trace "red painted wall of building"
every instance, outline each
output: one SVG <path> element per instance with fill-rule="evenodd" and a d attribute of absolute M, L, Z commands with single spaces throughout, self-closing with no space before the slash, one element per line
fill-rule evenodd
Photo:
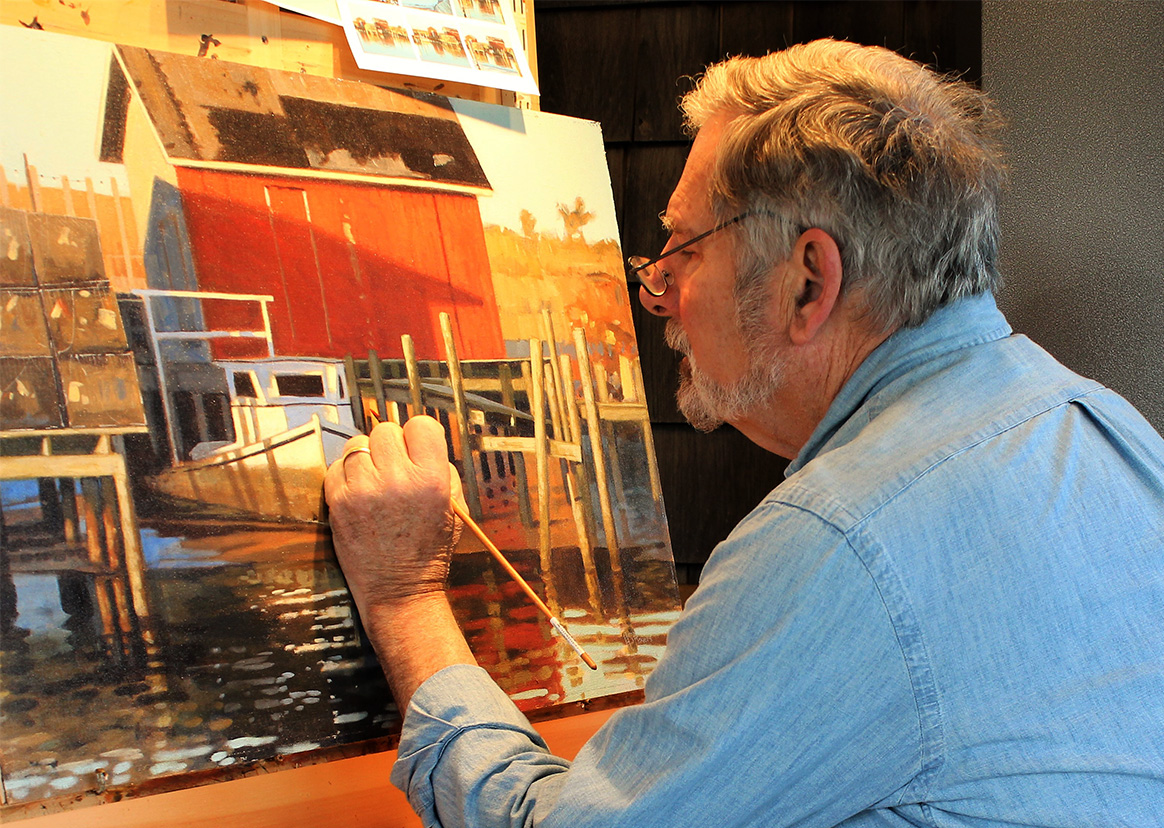
<path fill-rule="evenodd" d="M 177 172 L 200 290 L 210 292 L 268 294 L 275 298 L 269 305 L 275 350 L 278 356 L 365 356 L 370 348 L 386 359 L 402 357 L 401 334 L 412 334 L 419 359 L 445 358 L 438 314 L 448 312 L 453 320 L 461 359 L 504 358 L 505 351 L 476 196 L 328 180 L 297 179 L 182 168 Z M 205 301 L 204 308 L 208 329 L 257 328 L 262 324 L 253 304 Z M 253 342 L 217 340 L 216 358 L 261 356 Z"/>

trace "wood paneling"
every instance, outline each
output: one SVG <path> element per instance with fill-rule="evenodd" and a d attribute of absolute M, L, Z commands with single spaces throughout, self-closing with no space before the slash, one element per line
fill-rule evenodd
<path fill-rule="evenodd" d="M 548 45 L 544 50 L 539 47 L 538 70 L 541 93 L 540 106 L 543 111 L 564 113 L 602 123 L 605 141 L 630 141 L 633 127 L 633 108 L 626 103 L 634 98 L 631 92 L 636 45 L 635 14 L 628 14 L 621 9 L 567 9 L 557 9 L 543 18 L 538 10 L 538 41 Z"/>
<path fill-rule="evenodd" d="M 606 141 L 606 147 L 607 165 L 611 180 L 613 199 L 621 237 L 625 238 L 626 233 L 624 225 L 625 221 L 625 209 L 626 178 L 625 170 L 627 155 L 622 146 Z"/>
<path fill-rule="evenodd" d="M 755 445 L 734 428 L 724 427 L 707 434 L 699 434 L 688 424 L 655 424 L 653 431 L 676 564 L 699 564 L 705 561 L 714 548 L 759 501 L 782 481 L 787 462 Z"/>
<path fill-rule="evenodd" d="M 689 77 L 717 59 L 718 31 L 718 4 L 694 3 L 661 6 L 651 5 L 638 7 L 635 16 L 637 34 L 634 85 L 634 140 L 642 142 L 657 141 L 682 141 L 685 137 L 682 120 L 676 105 L 679 97 L 693 85 Z"/>
<path fill-rule="evenodd" d="M 848 2 L 844 0 L 821 0 L 817 2 L 797 3 L 794 8 L 792 42 L 799 43 L 828 37 L 884 47 L 896 50 L 901 48 L 904 42 L 904 4 L 898 0 L 866 0 L 862 2 Z"/>
<path fill-rule="evenodd" d="M 624 248 L 627 255 L 654 255 L 661 252 L 667 236 L 661 225 L 660 214 L 667 206 L 671 194 L 682 173 L 688 150 L 687 142 L 638 143 L 620 148 L 625 152 L 623 221 L 622 225 Z"/>
<path fill-rule="evenodd" d="M 769 2 L 761 4 L 750 2 L 730 2 L 722 4 L 720 11 L 720 43 L 719 56 L 724 57 L 740 55 L 758 56 L 781 49 L 792 43 L 793 17 L 797 2 Z"/>
<path fill-rule="evenodd" d="M 980 2 L 938 2 L 932 0 L 905 3 L 904 25 L 902 53 L 912 58 L 976 84 L 980 83 L 982 75 L 982 8 Z"/>

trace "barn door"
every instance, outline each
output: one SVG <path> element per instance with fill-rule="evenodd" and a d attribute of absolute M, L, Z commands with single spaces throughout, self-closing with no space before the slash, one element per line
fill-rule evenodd
<path fill-rule="evenodd" d="M 268 185 L 264 189 L 269 221 L 278 263 L 283 295 L 275 300 L 284 302 L 291 328 L 290 335 L 298 351 L 294 354 L 280 354 L 284 356 L 308 355 L 331 352 L 334 346 L 316 236 L 306 191 L 300 188 Z"/>

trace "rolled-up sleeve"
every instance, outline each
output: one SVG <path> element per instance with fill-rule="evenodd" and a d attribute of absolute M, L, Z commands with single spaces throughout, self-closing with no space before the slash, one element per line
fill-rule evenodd
<path fill-rule="evenodd" d="M 392 783 L 405 792 L 424 825 L 448 828 L 494 825 L 530 825 L 552 807 L 570 763 L 549 753 L 544 741 L 518 709 L 482 668 L 457 664 L 440 671 L 425 682 L 414 695 L 407 709 L 396 763 L 392 772 Z"/>

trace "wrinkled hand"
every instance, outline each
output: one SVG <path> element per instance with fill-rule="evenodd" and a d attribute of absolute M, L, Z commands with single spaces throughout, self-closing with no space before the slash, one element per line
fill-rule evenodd
<path fill-rule="evenodd" d="M 403 428 L 395 423 L 380 423 L 367 438 L 362 435 L 351 438 L 345 449 L 366 445 L 370 452 L 349 453 L 332 464 L 326 474 L 324 487 L 337 556 L 361 616 L 366 616 L 368 608 L 444 591 L 452 551 L 460 525 L 450 507 L 450 495 L 460 496 L 460 481 L 455 468 L 448 463 L 444 430 L 436 420 L 426 416 L 410 418 Z"/>

